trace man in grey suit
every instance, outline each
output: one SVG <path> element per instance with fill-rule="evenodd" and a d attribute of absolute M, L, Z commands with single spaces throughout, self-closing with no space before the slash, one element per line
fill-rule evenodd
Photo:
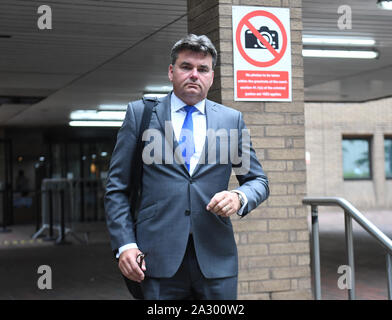
<path fill-rule="evenodd" d="M 190 34 L 176 43 L 172 49 L 168 76 L 173 85 L 173 91 L 159 100 L 152 114 L 148 132 L 142 138 L 147 141 L 143 154 L 143 175 L 139 210 L 137 221 L 132 220 L 128 198 L 130 182 L 134 174 L 131 169 L 131 161 L 133 157 L 144 107 L 142 100 L 130 103 L 113 152 L 107 184 L 105 203 L 107 222 L 113 250 L 118 250 L 119 268 L 124 276 L 140 283 L 146 299 L 237 299 L 238 256 L 230 216 L 234 214 L 244 216 L 265 200 L 269 194 L 268 180 L 249 141 L 244 135 L 246 129 L 241 112 L 205 99 L 213 81 L 217 53 L 211 41 L 205 36 L 198 36 Z M 229 191 L 228 187 L 232 168 L 240 185 L 237 189 Z M 140 253 L 148 253 L 140 268 L 137 260 Z M 154 156 L 151 162 L 151 149 Z"/>

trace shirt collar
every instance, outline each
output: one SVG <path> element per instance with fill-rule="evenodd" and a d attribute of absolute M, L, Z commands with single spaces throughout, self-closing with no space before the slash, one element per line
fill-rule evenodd
<path fill-rule="evenodd" d="M 171 97 L 171 110 L 172 112 L 176 112 L 181 109 L 187 104 L 185 103 L 172 92 Z M 203 114 L 205 114 L 205 109 L 206 99 L 204 99 L 193 106 L 198 109 L 199 113 L 200 112 Z"/>

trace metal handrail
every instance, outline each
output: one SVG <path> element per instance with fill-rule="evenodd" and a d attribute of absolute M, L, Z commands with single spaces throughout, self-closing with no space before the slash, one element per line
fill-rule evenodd
<path fill-rule="evenodd" d="M 312 234 L 313 256 L 312 262 L 313 264 L 313 271 L 315 286 L 315 299 L 321 300 L 320 261 L 319 236 L 318 211 L 318 206 L 339 206 L 344 210 L 345 216 L 345 230 L 346 246 L 348 258 L 348 262 L 350 267 L 351 282 L 351 286 L 348 290 L 348 295 L 350 300 L 355 299 L 355 282 L 354 259 L 353 239 L 352 228 L 352 218 L 373 237 L 377 240 L 386 251 L 386 265 L 388 292 L 388 299 L 392 301 L 392 240 L 387 237 L 383 232 L 372 223 L 358 210 L 349 202 L 343 198 L 335 197 L 305 197 L 302 201 L 303 204 L 311 206 L 312 222 Z"/>

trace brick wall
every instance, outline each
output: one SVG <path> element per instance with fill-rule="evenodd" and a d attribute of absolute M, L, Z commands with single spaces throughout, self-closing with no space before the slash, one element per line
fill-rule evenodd
<path fill-rule="evenodd" d="M 301 0 L 272 0 L 266 1 L 244 0 L 188 0 L 188 32 L 198 34 L 206 34 L 214 43 L 218 51 L 218 63 L 215 72 L 215 79 L 208 98 L 241 111 L 252 136 L 253 145 L 270 181 L 271 194 L 269 199 L 244 219 L 240 220 L 236 217 L 232 217 L 239 254 L 239 282 L 238 287 L 239 299 L 307 299 L 312 298 L 310 286 L 310 273 L 309 234 L 307 222 L 307 210 L 302 206 L 301 201 L 306 192 L 304 109 L 303 69 L 302 51 L 302 21 Z M 233 98 L 234 94 L 232 31 L 232 5 L 289 7 L 291 19 L 293 102 L 235 102 Z M 237 181 L 233 178 L 231 182 L 231 188 L 235 187 Z"/>
<path fill-rule="evenodd" d="M 310 162 L 307 167 L 308 196 L 337 196 L 345 198 L 359 209 L 369 209 L 373 208 L 386 209 L 392 209 L 392 181 L 385 178 L 384 148 L 384 135 L 392 136 L 392 97 L 364 103 L 306 103 L 306 149 L 310 155 Z M 372 137 L 371 148 L 372 157 L 371 161 L 372 171 L 372 179 L 359 181 L 343 181 L 342 139 L 344 135 L 356 136 L 365 135 Z"/>

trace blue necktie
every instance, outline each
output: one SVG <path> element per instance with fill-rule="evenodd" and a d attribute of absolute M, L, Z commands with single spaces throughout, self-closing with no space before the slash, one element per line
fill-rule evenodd
<path fill-rule="evenodd" d="M 193 106 L 186 106 L 182 107 L 187 113 L 181 130 L 179 140 L 179 144 L 182 148 L 182 155 L 185 161 L 185 164 L 188 170 L 190 170 L 190 160 L 192 156 L 195 152 L 195 147 L 193 133 L 193 126 L 192 113 L 198 110 Z"/>

